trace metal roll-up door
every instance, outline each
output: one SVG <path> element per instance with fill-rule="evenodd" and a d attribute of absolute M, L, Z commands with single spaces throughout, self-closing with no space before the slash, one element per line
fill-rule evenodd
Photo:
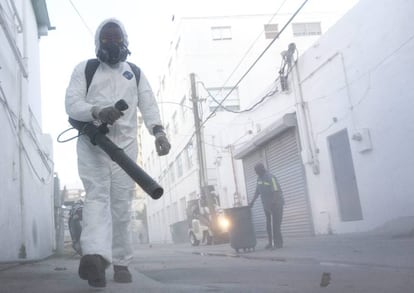
<path fill-rule="evenodd" d="M 290 128 L 274 138 L 266 144 L 265 149 L 267 164 L 269 171 L 276 176 L 281 186 L 284 196 L 285 202 L 282 226 L 282 234 L 285 236 L 308 236 L 313 235 L 313 227 L 308 200 L 304 170 L 300 156 L 296 134 L 296 128 Z"/>
<path fill-rule="evenodd" d="M 255 192 L 257 180 L 257 176 L 254 169 L 255 164 L 259 162 L 265 162 L 263 155 L 261 155 L 264 153 L 260 148 L 255 151 L 249 154 L 243 158 L 244 177 L 245 177 L 247 197 L 249 203 L 252 200 Z M 256 234 L 258 237 L 262 237 L 266 235 L 265 217 L 261 201 L 260 199 L 257 199 L 252 209 L 252 219 Z"/>

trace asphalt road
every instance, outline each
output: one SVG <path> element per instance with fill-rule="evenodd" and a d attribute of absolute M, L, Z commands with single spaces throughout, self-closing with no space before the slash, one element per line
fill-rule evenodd
<path fill-rule="evenodd" d="M 249 258 L 249 252 L 240 256 L 232 255 L 214 255 L 203 253 L 188 246 L 180 246 L 169 245 L 150 248 L 146 246 L 136 250 L 135 259 L 130 267 L 134 279 L 132 284 L 117 284 L 112 281 L 112 269 L 107 270 L 108 287 L 97 291 L 102 292 L 274 292 L 282 293 L 287 292 L 319 292 L 410 293 L 414 293 L 414 271 L 410 269 L 401 269 L 393 267 L 322 262 L 305 258 L 272 260 Z M 86 281 L 80 280 L 77 275 L 77 268 L 80 256 L 66 255 L 62 257 L 52 257 L 46 260 L 22 265 L 14 265 L 0 271 L 0 293 L 31 292 L 70 293 L 95 292 L 96 290 L 88 287 Z M 278 251 L 273 252 L 276 256 Z"/>
<path fill-rule="evenodd" d="M 277 260 L 269 260 L 249 258 L 248 253 L 238 257 L 234 255 L 221 255 L 217 256 L 195 252 L 190 248 L 186 250 L 170 247 L 166 249 L 158 249 L 138 251 L 134 265 L 134 269 L 142 276 L 150 280 L 162 288 L 169 290 L 164 292 L 317 292 L 362 292 L 366 293 L 395 292 L 414 293 L 414 271 L 408 270 L 403 270 L 391 267 L 363 265 L 352 265 L 341 263 L 319 262 L 313 259 Z M 277 250 L 273 252 L 277 255 Z"/>

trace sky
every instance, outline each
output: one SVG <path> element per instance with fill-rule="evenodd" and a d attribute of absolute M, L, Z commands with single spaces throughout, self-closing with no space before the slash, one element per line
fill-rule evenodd
<path fill-rule="evenodd" d="M 64 185 L 69 189 L 83 188 L 77 172 L 76 139 L 66 143 L 57 143 L 56 139 L 59 134 L 70 127 L 64 107 L 65 92 L 73 69 L 81 61 L 95 57 L 94 35 L 97 27 L 105 19 L 111 17 L 118 18 L 125 26 L 129 39 L 129 48 L 132 53 L 128 60 L 137 64 L 145 73 L 154 89 L 166 65 L 168 48 L 174 34 L 173 14 L 175 21 L 181 16 L 196 16 L 229 15 L 263 13 L 273 14 L 283 5 L 281 12 L 293 13 L 305 0 L 259 0 L 251 1 L 229 0 L 211 0 L 207 1 L 189 0 L 153 0 L 149 1 L 137 0 L 46 0 L 51 25 L 57 28 L 49 32 L 48 36 L 40 38 L 40 47 L 42 107 L 42 122 L 43 132 L 51 135 L 54 142 L 54 166 L 61 182 L 61 189 Z M 319 11 L 321 6 L 326 9 L 329 5 L 332 11 L 357 0 L 309 0 L 305 7 L 309 11 Z M 67 133 L 62 139 L 69 138 L 78 134 L 74 130 Z"/>

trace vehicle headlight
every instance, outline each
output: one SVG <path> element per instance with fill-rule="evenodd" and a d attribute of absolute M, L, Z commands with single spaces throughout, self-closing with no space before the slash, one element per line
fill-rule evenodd
<path fill-rule="evenodd" d="M 225 231 L 227 231 L 228 230 L 230 226 L 230 222 L 226 217 L 222 216 L 221 215 L 218 219 L 218 223 L 220 228 Z"/>

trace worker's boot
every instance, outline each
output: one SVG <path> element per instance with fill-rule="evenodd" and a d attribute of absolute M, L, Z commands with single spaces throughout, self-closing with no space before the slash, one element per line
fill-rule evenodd
<path fill-rule="evenodd" d="M 114 278 L 115 282 L 122 283 L 131 283 L 132 281 L 132 276 L 130 272 L 129 271 L 127 266 L 122 266 L 114 265 Z"/>
<path fill-rule="evenodd" d="M 106 266 L 106 262 L 102 256 L 94 254 L 95 255 L 85 255 L 81 257 L 78 273 L 81 279 L 87 280 L 89 285 L 93 287 L 99 287 L 101 288 L 106 286 L 105 270 Z"/>

